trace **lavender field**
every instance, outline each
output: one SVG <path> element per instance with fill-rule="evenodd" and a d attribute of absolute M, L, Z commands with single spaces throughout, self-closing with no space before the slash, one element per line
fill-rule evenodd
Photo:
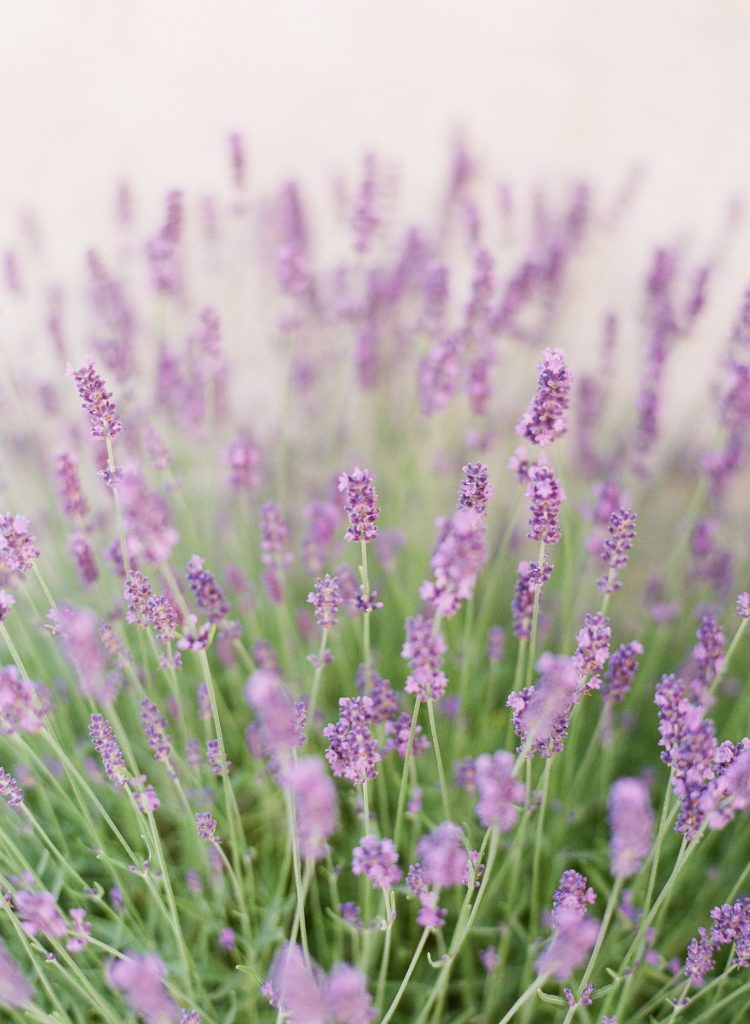
<path fill-rule="evenodd" d="M 750 991 L 750 769 L 748 487 L 750 444 L 750 292 L 734 294 L 701 401 L 676 428 L 667 408 L 675 362 L 704 330 L 706 311 L 719 294 L 730 227 L 711 250 L 670 242 L 627 257 L 638 295 L 614 305 L 581 288 L 575 271 L 593 244 L 616 260 L 636 197 L 626 189 L 615 203 L 584 182 L 511 189 L 461 143 L 448 153 L 432 214 L 416 221 L 400 212 L 395 167 L 374 153 L 345 169 L 327 192 L 300 175 L 268 192 L 253 187 L 243 138 L 226 139 L 224 189 L 207 195 L 177 188 L 164 197 L 113 182 L 108 242 L 93 250 L 82 234 L 77 265 L 52 266 L 33 224 L 5 255 L 0 292 L 2 448 L 0 518 L 0 1020 L 72 1024 L 369 1024 L 745 1022 Z M 561 329 L 562 311 L 581 304 L 596 329 L 571 339 Z"/>

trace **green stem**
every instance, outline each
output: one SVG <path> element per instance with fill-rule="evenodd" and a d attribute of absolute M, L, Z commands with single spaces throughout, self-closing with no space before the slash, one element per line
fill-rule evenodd
<path fill-rule="evenodd" d="M 397 1009 L 405 991 L 428 938 L 432 930 L 427 927 L 423 932 L 419 942 L 417 946 L 397 992 L 388 1010 L 381 1020 L 380 1024 L 388 1024 Z"/>
<path fill-rule="evenodd" d="M 434 709 L 434 700 L 428 700 L 427 703 L 431 732 L 437 765 L 444 817 L 446 821 L 451 821 L 451 816 L 447 786 L 438 738 Z"/>
<path fill-rule="evenodd" d="M 623 877 L 617 877 L 610 894 L 603 919 L 597 935 L 597 939 L 580 984 L 580 990 L 584 990 L 594 971 L 599 954 L 613 915 L 618 905 L 624 881 Z M 568 1012 L 562 1024 L 568 1024 L 576 1014 L 580 1004 L 577 1003 L 568 1010 Z"/>
<path fill-rule="evenodd" d="M 421 701 L 417 697 L 411 722 L 399 791 L 394 834 L 394 844 L 398 847 L 404 813 L 409 774 L 409 764 L 411 760 L 413 751 L 413 742 Z"/>

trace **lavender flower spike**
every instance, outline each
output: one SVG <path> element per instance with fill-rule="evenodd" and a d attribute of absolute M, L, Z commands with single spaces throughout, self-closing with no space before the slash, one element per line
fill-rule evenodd
<path fill-rule="evenodd" d="M 480 515 L 485 515 L 487 503 L 493 492 L 493 488 L 488 480 L 488 469 L 483 463 L 468 464 L 463 467 L 463 475 L 458 495 L 458 509 L 465 508 L 473 509 Z"/>
<path fill-rule="evenodd" d="M 544 350 L 544 361 L 539 367 L 540 371 L 537 393 L 516 427 L 516 433 L 540 447 L 551 445 L 555 439 L 563 435 L 567 429 L 566 414 L 569 406 L 572 377 L 564 362 L 565 355 L 562 349 L 548 348 Z"/>
<path fill-rule="evenodd" d="M 110 724 L 100 713 L 91 714 L 89 731 L 94 747 L 101 757 L 107 775 L 114 786 L 121 787 L 129 781 L 129 776 L 121 749 L 115 738 Z"/>
<path fill-rule="evenodd" d="M 628 552 L 632 547 L 636 534 L 635 525 L 637 516 L 632 510 L 622 507 L 610 516 L 609 536 L 603 543 L 601 558 L 609 568 L 608 575 L 596 581 L 600 591 L 605 594 L 611 594 L 622 586 L 617 573 L 628 563 Z"/>
<path fill-rule="evenodd" d="M 378 773 L 375 765 L 382 759 L 370 728 L 373 717 L 373 703 L 371 698 L 364 696 L 353 698 L 340 698 L 339 703 L 340 714 L 338 722 L 327 725 L 322 734 L 330 741 L 326 757 L 335 776 L 348 778 L 354 784 L 363 784 L 368 780 L 376 778 Z"/>
<path fill-rule="evenodd" d="M 78 370 L 69 367 L 68 373 L 74 379 L 83 407 L 89 415 L 91 433 L 93 437 L 102 439 L 113 438 L 120 432 L 122 428 L 112 396 L 104 381 L 95 371 L 92 360 L 89 358 L 86 364 Z"/>
<path fill-rule="evenodd" d="M 651 847 L 653 824 L 653 814 L 648 786 L 642 779 L 627 777 L 616 780 L 610 789 L 608 807 L 611 831 L 611 871 L 614 878 L 630 878 L 638 873 Z"/>
<path fill-rule="evenodd" d="M 349 521 L 349 528 L 346 532 L 345 539 L 351 542 L 364 541 L 368 542 L 374 540 L 378 533 L 377 521 L 381 511 L 377 504 L 378 498 L 373 484 L 374 476 L 371 471 L 356 467 L 351 474 L 343 473 L 338 478 L 338 490 L 345 493 L 346 499 L 345 508 Z"/>

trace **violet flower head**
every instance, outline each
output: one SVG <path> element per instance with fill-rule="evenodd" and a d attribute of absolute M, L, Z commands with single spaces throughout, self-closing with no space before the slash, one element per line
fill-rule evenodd
<path fill-rule="evenodd" d="M 80 579 L 83 585 L 90 585 L 98 580 L 99 574 L 93 551 L 84 531 L 76 531 L 70 535 L 69 547 L 71 554 L 75 560 Z"/>
<path fill-rule="evenodd" d="M 223 592 L 217 583 L 213 574 L 204 568 L 204 560 L 195 554 L 190 560 L 187 566 L 187 577 L 190 588 L 195 596 L 198 606 L 210 623 L 215 624 L 221 621 L 229 611 L 229 607 Z"/>
<path fill-rule="evenodd" d="M 157 706 L 145 697 L 140 703 L 140 718 L 146 736 L 147 742 L 153 753 L 155 761 L 165 764 L 173 777 L 175 777 L 174 770 L 169 763 L 172 749 L 172 739 L 168 732 L 168 726 L 166 720 L 160 712 Z"/>
<path fill-rule="evenodd" d="M 55 898 L 51 892 L 36 892 L 21 890 L 13 898 L 14 905 L 21 918 L 24 931 L 30 936 L 40 934 L 55 938 L 59 937 L 65 934 L 67 930 L 67 924 L 57 905 Z"/>
<path fill-rule="evenodd" d="M 512 604 L 513 626 L 514 635 L 520 639 L 530 639 L 534 602 L 534 595 L 538 589 L 540 593 L 539 602 L 541 607 L 541 598 L 544 585 L 551 577 L 554 566 L 545 558 L 543 563 L 523 561 L 519 563 Z"/>
<path fill-rule="evenodd" d="M 8 615 L 11 609 L 15 604 L 15 598 L 10 594 L 4 590 L 0 590 L 0 622 L 4 622 Z"/>
<path fill-rule="evenodd" d="M 323 981 L 322 990 L 323 1001 L 326 1011 L 325 1022 L 342 1022 L 342 1024 L 370 1024 L 378 1014 L 376 1009 L 372 1006 L 372 998 L 367 991 L 365 976 L 358 969 L 347 963 L 338 963 Z"/>
<path fill-rule="evenodd" d="M 589 916 L 581 919 L 576 915 L 565 911 L 560 916 L 558 925 L 554 930 L 552 939 L 548 947 L 540 954 L 535 963 L 538 976 L 552 975 L 559 981 L 566 981 L 586 959 L 594 946 L 599 932 L 599 923 Z"/>
<path fill-rule="evenodd" d="M 67 452 L 60 452 L 56 457 L 56 471 L 58 491 L 63 509 L 66 515 L 72 518 L 84 519 L 88 513 L 88 507 L 82 492 L 78 471 L 77 462 L 73 456 Z"/>
<path fill-rule="evenodd" d="M 391 888 L 399 883 L 402 877 L 402 873 L 398 865 L 399 856 L 393 840 L 387 838 L 380 840 L 374 835 L 367 835 L 361 839 L 359 845 L 353 849 L 351 870 L 354 875 L 365 875 L 375 888 L 384 889 Z"/>
<path fill-rule="evenodd" d="M 108 981 L 123 993 L 132 1010 L 143 1017 L 145 1024 L 171 1024 L 175 1019 L 178 1008 L 169 995 L 165 983 L 167 970 L 164 962 L 155 954 L 141 954 L 132 950 L 125 950 L 123 959 L 112 961 L 108 968 Z"/>
<path fill-rule="evenodd" d="M 608 806 L 611 834 L 610 847 L 611 871 L 614 878 L 631 878 L 638 873 L 651 847 L 654 820 L 648 784 L 641 779 L 630 777 L 617 779 L 610 789 Z"/>
<path fill-rule="evenodd" d="M 705 613 L 701 618 L 698 630 L 696 635 L 698 642 L 694 647 L 692 653 L 697 671 L 696 677 L 691 681 L 696 700 L 703 702 L 708 698 L 711 687 L 723 669 L 725 640 L 724 633 L 715 616 L 710 613 Z"/>
<path fill-rule="evenodd" d="M 99 439 L 113 438 L 123 429 L 117 413 L 116 407 L 112 399 L 112 393 L 108 390 L 104 381 L 97 373 L 90 358 L 85 365 L 77 370 L 69 368 L 68 373 L 74 379 L 83 407 L 90 417 L 90 428 L 92 436 Z"/>
<path fill-rule="evenodd" d="M 541 655 L 536 667 L 542 678 L 534 685 L 509 695 L 507 704 L 513 711 L 513 727 L 522 744 L 518 749 L 527 757 L 532 757 L 537 753 L 545 759 L 563 750 L 563 742 L 567 735 L 571 710 L 579 698 L 578 687 L 579 678 L 575 660 L 569 657 L 553 655 L 547 652 Z"/>
<path fill-rule="evenodd" d="M 518 814 L 517 805 L 522 804 L 525 798 L 525 787 L 523 783 L 513 778 L 514 757 L 507 751 L 498 751 L 493 754 L 481 754 L 474 763 L 476 788 L 480 794 L 476 809 L 477 817 L 484 828 L 494 827 L 499 831 L 507 831 L 516 824 Z"/>
<path fill-rule="evenodd" d="M 559 520 L 562 503 L 565 499 L 565 494 L 552 468 L 546 465 L 536 464 L 530 472 L 526 495 L 530 503 L 529 531 L 527 536 L 531 539 L 548 544 L 555 544 L 559 542 L 561 535 Z"/>
<path fill-rule="evenodd" d="M 443 617 L 452 617 L 459 609 L 463 601 L 472 599 L 477 578 L 487 559 L 486 528 L 481 516 L 474 509 L 460 509 L 450 518 L 437 520 L 438 537 L 432 556 L 431 563 L 434 579 L 426 581 L 419 587 L 422 599 L 430 602 Z"/>
<path fill-rule="evenodd" d="M 302 745 L 305 735 L 300 736 L 294 704 L 290 696 L 275 670 L 258 669 L 250 677 L 245 689 L 245 700 L 255 710 L 267 752 L 275 757 L 287 754 L 292 748 Z"/>
<path fill-rule="evenodd" d="M 457 332 L 436 342 L 428 352 L 418 362 L 418 396 L 421 411 L 426 415 L 430 415 L 446 407 L 458 391 L 462 374 L 461 361 L 466 345 L 463 332 Z"/>
<path fill-rule="evenodd" d="M 321 629 L 331 629 L 337 625 L 337 613 L 342 601 L 340 589 L 337 576 L 326 575 L 322 578 L 317 579 L 314 584 L 314 590 L 308 594 L 307 601 L 314 605 L 314 609 L 316 620 Z"/>
<path fill-rule="evenodd" d="M 497 663 L 502 661 L 505 649 L 506 634 L 504 628 L 498 625 L 488 627 L 486 654 L 489 661 Z"/>
<path fill-rule="evenodd" d="M 412 715 L 405 712 L 398 715 L 393 719 L 385 722 L 384 731 L 387 738 L 383 748 L 384 753 L 395 751 L 402 760 L 406 758 L 411 726 Z M 416 724 L 412 738 L 412 755 L 415 759 L 420 753 L 429 748 L 430 743 L 423 734 L 422 726 Z"/>
<path fill-rule="evenodd" d="M 408 619 L 406 625 L 406 638 L 401 651 L 402 657 L 409 660 L 410 672 L 405 684 L 405 691 L 422 701 L 442 699 L 447 686 L 447 678 L 442 669 L 442 662 L 447 646 L 440 631 L 435 631 L 433 620 L 420 615 Z"/>
<path fill-rule="evenodd" d="M 126 784 L 130 779 L 121 749 L 115 738 L 110 724 L 101 714 L 95 713 L 90 716 L 89 733 L 95 749 L 101 757 L 106 774 L 114 786 L 120 787 Z"/>
<path fill-rule="evenodd" d="M 485 515 L 487 503 L 494 491 L 488 480 L 488 469 L 483 463 L 469 464 L 463 467 L 463 475 L 458 495 L 458 509 L 466 508 L 475 510 L 479 515 Z"/>
<path fill-rule="evenodd" d="M 715 965 L 714 955 L 715 945 L 710 939 L 706 928 L 698 928 L 698 938 L 693 938 L 688 947 L 684 969 L 685 975 L 695 987 L 701 987 L 704 983 L 705 975 L 711 972 Z"/>
<path fill-rule="evenodd" d="M 0 514 L 0 585 L 7 585 L 12 582 L 23 581 L 40 554 L 36 539 L 28 530 L 28 520 L 24 515 Z"/>
<path fill-rule="evenodd" d="M 299 757 L 285 767 L 281 780 L 284 787 L 291 793 L 295 806 L 295 818 L 301 856 L 306 860 L 318 861 L 324 858 L 328 850 L 328 840 L 335 831 L 338 823 L 338 812 L 336 790 L 321 758 L 315 756 Z"/>
<path fill-rule="evenodd" d="M 378 533 L 377 521 L 381 511 L 377 504 L 378 498 L 373 484 L 374 474 L 369 470 L 356 467 L 352 473 L 342 473 L 338 479 L 338 490 L 345 493 L 345 510 L 348 516 L 349 526 L 344 537 L 348 542 L 371 541 L 377 537 Z"/>
<path fill-rule="evenodd" d="M 253 439 L 249 434 L 240 434 L 233 438 L 228 447 L 226 454 L 226 461 L 229 467 L 229 484 L 234 491 L 250 493 L 258 487 L 261 481 L 261 472 L 262 458 L 260 449 Z"/>
<path fill-rule="evenodd" d="M 597 613 L 585 615 L 584 626 L 577 635 L 577 649 L 574 655 L 581 682 L 579 692 L 583 694 L 601 688 L 601 673 L 609 658 L 611 631 L 607 617 Z"/>
<path fill-rule="evenodd" d="M 177 296 L 182 288 L 182 274 L 179 258 L 179 247 L 182 235 L 183 219 L 183 197 L 180 191 L 174 190 L 167 193 L 165 219 L 159 230 L 148 242 L 146 252 L 148 260 L 152 287 L 159 293 Z"/>
<path fill-rule="evenodd" d="M 398 695 L 391 685 L 390 681 L 380 676 L 373 667 L 362 664 L 358 669 L 356 679 L 356 685 L 360 694 L 371 697 L 372 703 L 372 714 L 373 722 L 378 723 L 386 722 L 397 717 L 399 708 L 399 699 Z"/>
<path fill-rule="evenodd" d="M 370 697 L 365 696 L 352 698 L 339 698 L 339 722 L 328 724 L 323 731 L 323 735 L 330 741 L 325 755 L 335 776 L 346 778 L 354 784 L 362 785 L 369 780 L 376 778 L 378 773 L 375 766 L 382 759 L 370 727 L 373 717 L 372 711 L 373 703 Z"/>
<path fill-rule="evenodd" d="M 210 843 L 221 843 L 221 839 L 216 834 L 217 822 L 208 811 L 204 812 L 196 812 L 195 817 L 196 830 L 199 838 Z"/>
<path fill-rule="evenodd" d="M 24 799 L 23 792 L 15 778 L 0 767 L 0 798 L 4 798 L 10 807 L 17 808 L 23 805 Z"/>
<path fill-rule="evenodd" d="M 737 596 L 736 606 L 737 614 L 740 619 L 750 619 L 750 593 L 744 592 Z"/>
<path fill-rule="evenodd" d="M 261 562 L 267 567 L 262 579 L 270 599 L 275 603 L 281 603 L 283 596 L 282 576 L 293 560 L 293 555 L 285 550 L 288 540 L 288 526 L 276 502 L 268 501 L 261 506 Z"/>
<path fill-rule="evenodd" d="M 544 361 L 539 367 L 540 373 L 536 394 L 516 427 L 516 432 L 534 444 L 544 447 L 552 444 L 555 439 L 563 435 L 567 429 L 567 413 L 569 405 L 572 375 L 565 365 L 565 352 L 561 349 L 546 348 L 543 353 Z"/>
<path fill-rule="evenodd" d="M 331 560 L 336 539 L 340 516 L 337 505 L 329 501 L 316 501 L 307 505 L 304 510 L 304 516 L 308 525 L 302 541 L 302 561 L 307 571 L 312 575 L 318 575 Z"/>
<path fill-rule="evenodd" d="M 49 709 L 42 687 L 22 677 L 15 665 L 0 666 L 0 735 L 12 736 L 27 732 L 33 734 L 41 732 L 44 727 L 44 717 Z"/>
<path fill-rule="evenodd" d="M 463 828 L 452 822 L 446 820 L 417 842 L 417 853 L 426 883 L 440 889 L 466 884 L 468 876 L 469 853 L 463 843 L 464 833 Z"/>
<path fill-rule="evenodd" d="M 611 701 L 622 701 L 630 691 L 631 685 L 639 664 L 638 659 L 643 653 L 643 648 L 639 641 L 633 641 L 621 645 L 611 656 L 604 677 L 603 695 L 605 699 Z"/>
<path fill-rule="evenodd" d="M 610 516 L 609 536 L 604 542 L 602 547 L 601 558 L 609 568 L 608 574 L 597 581 L 597 586 L 602 593 L 609 594 L 619 589 L 622 585 L 618 577 L 619 572 L 628 562 L 628 553 L 632 547 L 636 534 L 635 526 L 637 515 L 629 509 L 622 507 Z"/>
<path fill-rule="evenodd" d="M 32 1008 L 33 990 L 3 942 L 0 939 L 0 1006 L 12 1009 Z"/>

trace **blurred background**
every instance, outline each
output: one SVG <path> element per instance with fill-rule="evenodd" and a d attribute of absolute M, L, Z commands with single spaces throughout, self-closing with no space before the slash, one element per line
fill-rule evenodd
<path fill-rule="evenodd" d="M 397 169 L 400 214 L 424 215 L 444 189 L 451 139 L 460 131 L 489 178 L 527 191 L 586 179 L 601 209 L 614 208 L 628 190 L 634 195 L 616 245 L 590 246 L 579 272 L 578 293 L 597 291 L 605 307 L 642 280 L 655 244 L 682 245 L 694 262 L 722 255 L 721 283 L 714 286 L 699 340 L 682 349 L 683 373 L 698 378 L 711 361 L 713 338 L 725 338 L 750 272 L 750 236 L 740 219 L 750 180 L 750 143 L 746 124 L 750 97 L 750 11 L 744 0 L 629 0 L 628 4 L 590 0 L 303 0 L 129 0 L 37 0 L 0 4 L 0 249 L 16 246 L 31 213 L 41 227 L 46 257 L 57 274 L 80 268 L 88 245 L 105 245 L 112 228 L 115 183 L 130 180 L 147 219 L 158 225 L 166 189 L 178 187 L 194 193 L 227 186 L 227 132 L 241 131 L 247 146 L 250 188 L 263 193 L 292 175 L 330 206 L 334 175 L 358 175 L 366 149 Z M 575 308 L 563 331 L 576 330 Z"/>

